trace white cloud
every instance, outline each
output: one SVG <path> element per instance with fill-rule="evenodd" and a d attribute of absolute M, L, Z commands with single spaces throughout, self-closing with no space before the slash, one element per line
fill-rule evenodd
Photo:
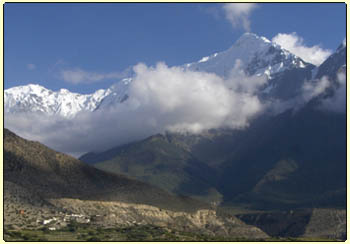
<path fill-rule="evenodd" d="M 137 104 L 143 109 L 150 111 L 157 111 L 157 116 L 153 116 L 153 121 L 161 122 L 165 129 L 178 132 L 185 131 L 196 133 L 209 129 L 225 126 L 233 128 L 239 128 L 247 126 L 249 118 L 261 109 L 261 104 L 257 97 L 250 93 L 238 91 L 229 86 L 231 80 L 224 80 L 216 75 L 202 72 L 185 71 L 177 67 L 168 68 L 164 63 L 160 63 L 154 68 L 150 68 L 142 64 L 135 66 L 136 77 L 131 85 L 130 96 L 130 102 Z M 241 76 L 240 79 L 249 78 Z"/>
<path fill-rule="evenodd" d="M 230 22 L 234 28 L 238 28 L 242 27 L 246 31 L 250 31 L 250 22 L 249 18 L 252 11 L 257 8 L 257 4 L 253 3 L 228 3 L 223 5 L 223 9 L 226 17 Z"/>
<path fill-rule="evenodd" d="M 135 75 L 130 85 L 128 94 L 129 98 L 121 104 L 92 112 L 82 112 L 72 119 L 66 119 L 56 116 L 45 116 L 38 114 L 5 114 L 5 127 L 28 139 L 39 141 L 56 150 L 71 154 L 76 156 L 89 151 L 101 151 L 119 145 L 142 139 L 155 134 L 167 131 L 182 133 L 200 133 L 210 129 L 221 128 L 243 129 L 248 126 L 251 119 L 263 112 L 274 112 L 278 113 L 291 108 L 297 110 L 313 98 L 323 93 L 330 84 L 326 76 L 319 80 L 305 81 L 301 88 L 300 95 L 287 101 L 260 101 L 256 93 L 267 81 L 266 77 L 247 77 L 241 68 L 241 63 L 238 59 L 226 80 L 212 73 L 199 72 L 186 70 L 180 67 L 169 67 L 163 63 L 159 63 L 154 67 L 149 67 L 143 64 L 134 65 Z M 337 111 L 344 108 L 345 100 L 345 76 L 339 78 L 341 86 L 337 91 L 335 97 L 324 101 L 324 108 L 330 110 Z"/>
<path fill-rule="evenodd" d="M 29 64 L 27 64 L 27 68 L 28 70 L 32 70 L 36 69 L 36 65 L 31 63 Z"/>
<path fill-rule="evenodd" d="M 267 77 L 265 76 L 246 76 L 242 62 L 239 58 L 235 62 L 234 68 L 230 71 L 228 80 L 226 80 L 226 84 L 229 88 L 233 89 L 238 92 L 243 92 L 251 94 L 255 94 L 258 89 L 259 88 L 267 82 Z"/>
<path fill-rule="evenodd" d="M 267 103 L 266 106 L 269 112 L 273 114 L 278 114 L 291 108 L 295 113 L 306 104 L 314 98 L 322 94 L 331 84 L 327 77 L 324 76 L 320 79 L 312 80 L 308 80 L 304 81 L 301 87 L 300 91 L 297 96 L 287 100 L 272 100 Z"/>
<path fill-rule="evenodd" d="M 312 81 L 305 81 L 302 87 L 302 92 L 301 96 L 302 96 L 304 101 L 306 102 L 319 95 L 325 91 L 330 85 L 330 83 L 327 77 L 323 76 L 321 79 Z"/>
<path fill-rule="evenodd" d="M 216 75 L 202 72 L 186 71 L 179 67 L 169 67 L 161 62 L 154 67 L 148 67 L 143 64 L 139 64 L 134 67 L 135 77 L 130 85 L 129 98 L 125 102 L 107 110 L 98 110 L 92 113 L 85 112 L 79 114 L 73 119 L 69 120 L 57 117 L 46 117 L 41 115 L 9 114 L 5 115 L 5 126 L 28 139 L 37 140 L 57 150 L 76 155 L 80 152 L 103 150 L 118 145 L 141 139 L 154 134 L 169 131 L 184 133 L 198 133 L 209 129 L 226 127 L 241 129 L 247 127 L 251 118 L 255 116 L 265 108 L 254 93 L 255 88 L 242 84 L 248 84 L 251 78 L 245 77 L 242 72 L 238 80 L 242 83 L 235 86 L 235 80 L 231 79 L 224 80 Z M 258 80 L 256 86 L 265 81 Z M 233 73 L 240 72 L 234 69 Z"/>
<path fill-rule="evenodd" d="M 345 113 L 346 111 L 346 77 L 345 73 L 339 73 L 337 77 L 339 87 L 335 90 L 334 95 L 324 100 L 321 107 L 322 108 L 326 110 L 341 113 Z"/>
<path fill-rule="evenodd" d="M 70 83 L 77 84 L 86 83 L 84 84 L 92 83 L 107 79 L 117 79 L 125 77 L 126 73 L 125 72 L 121 72 L 101 73 L 91 72 L 76 68 L 77 69 L 72 69 L 62 70 L 61 72 L 61 76 L 63 80 Z"/>
<path fill-rule="evenodd" d="M 331 55 L 332 51 L 328 49 L 324 49 L 319 46 L 320 45 L 315 45 L 310 47 L 306 46 L 302 37 L 299 36 L 294 32 L 290 34 L 280 33 L 274 37 L 273 37 L 272 41 L 278 44 L 284 48 L 297 56 L 301 58 L 305 61 L 313 64 L 317 66 L 321 64 L 324 61 Z"/>

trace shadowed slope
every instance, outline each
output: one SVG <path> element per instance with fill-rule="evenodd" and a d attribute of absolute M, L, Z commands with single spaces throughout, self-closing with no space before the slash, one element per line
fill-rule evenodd
<path fill-rule="evenodd" d="M 194 210 L 198 208 L 205 207 L 205 205 L 191 199 L 187 198 L 178 197 L 157 188 L 136 180 L 132 180 L 120 175 L 105 172 L 87 165 L 74 158 L 61 153 L 56 152 L 37 142 L 29 141 L 21 138 L 5 128 L 4 133 L 4 179 L 8 181 L 36 192 L 45 198 L 76 198 L 88 200 L 113 201 L 118 201 L 134 203 L 140 203 L 153 205 L 168 209 L 181 210 Z"/>

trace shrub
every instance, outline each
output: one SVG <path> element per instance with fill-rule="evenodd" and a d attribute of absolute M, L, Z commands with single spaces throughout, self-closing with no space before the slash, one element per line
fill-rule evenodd
<path fill-rule="evenodd" d="M 96 242 L 102 241 L 101 240 L 101 239 L 97 237 L 91 237 L 87 239 L 87 241 Z"/>

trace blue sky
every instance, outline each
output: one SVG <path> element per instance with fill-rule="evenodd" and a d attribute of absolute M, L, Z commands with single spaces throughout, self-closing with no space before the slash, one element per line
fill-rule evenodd
<path fill-rule="evenodd" d="M 5 88 L 32 83 L 40 84 L 55 91 L 63 87 L 75 92 L 90 93 L 100 88 L 107 88 L 123 75 L 126 69 L 141 62 L 151 66 L 162 60 L 170 66 L 196 61 L 202 57 L 229 48 L 244 32 L 249 31 L 271 39 L 282 32 L 304 40 L 299 44 L 310 48 L 317 46 L 323 50 L 334 51 L 344 39 L 346 35 L 346 5 L 340 3 L 280 4 L 274 3 L 256 4 L 252 7 L 233 9 L 225 9 L 224 4 L 171 4 L 167 3 L 155 4 L 146 3 L 74 4 L 69 3 L 53 4 L 31 3 L 32 4 L 5 3 L 5 29 L 4 33 L 5 49 Z"/>

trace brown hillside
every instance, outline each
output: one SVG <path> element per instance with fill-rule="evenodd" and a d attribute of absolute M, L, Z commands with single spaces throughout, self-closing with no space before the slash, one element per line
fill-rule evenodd
<path fill-rule="evenodd" d="M 139 203 L 152 205 L 167 209 L 186 211 L 193 211 L 200 208 L 205 208 L 206 205 L 192 199 L 183 197 L 179 197 L 145 183 L 119 175 L 102 171 L 87 165 L 72 157 L 55 151 L 37 142 L 25 140 L 8 130 L 4 128 L 4 179 L 15 184 L 36 192 L 44 198 L 72 198 L 86 200 L 113 201 L 119 201 L 129 203 Z"/>

